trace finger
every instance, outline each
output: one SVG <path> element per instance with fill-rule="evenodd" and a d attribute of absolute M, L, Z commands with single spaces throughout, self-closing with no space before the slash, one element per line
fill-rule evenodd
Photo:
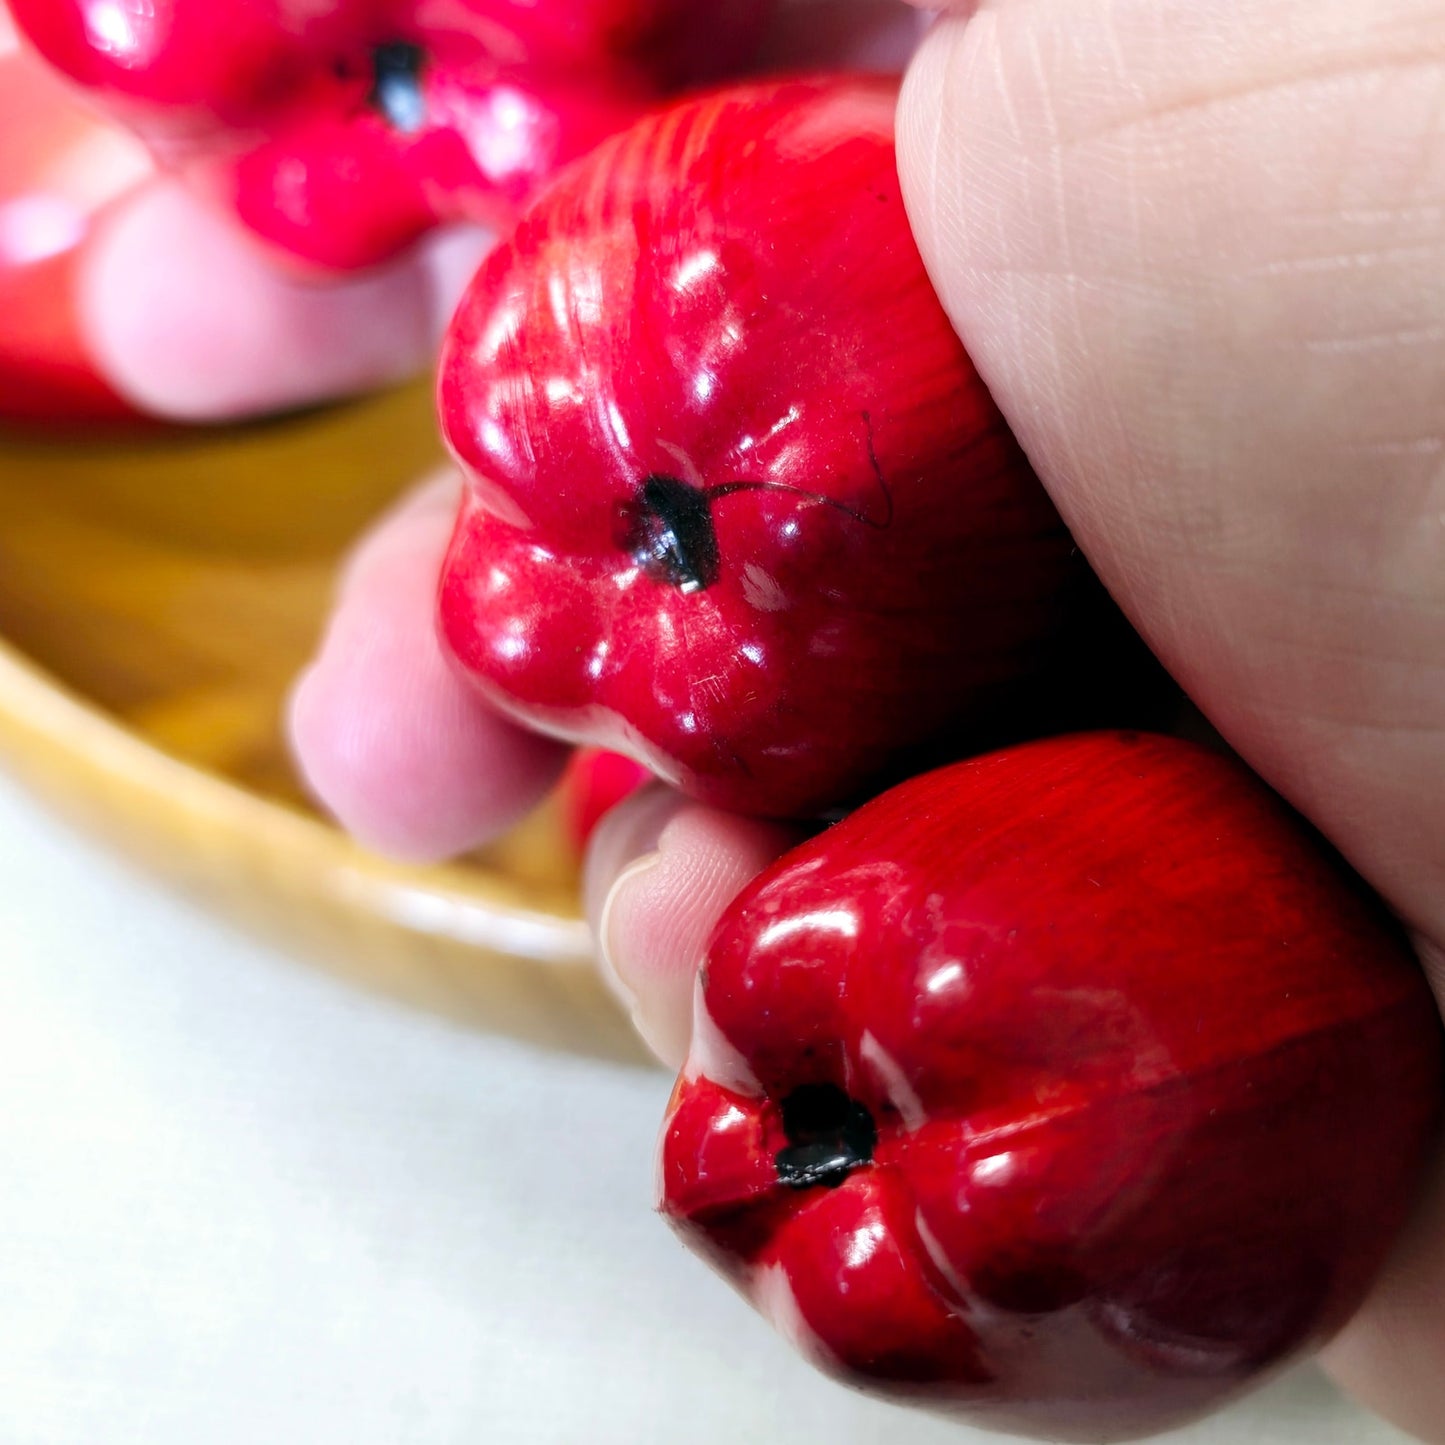
<path fill-rule="evenodd" d="M 900 105 L 900 168 L 920 247 L 960 333 L 1091 560 L 1140 629 L 1228 740 L 1323 828 L 1420 934 L 1445 940 L 1445 536 L 1438 399 L 1445 384 L 1445 214 L 1433 201 L 1445 184 L 1445 153 L 1436 119 L 1445 96 L 1445 5 L 1424 0 L 1242 0 L 1199 7 L 1189 0 L 1014 0 L 941 22 L 919 50 Z M 1438 1439 L 1445 1401 L 1435 1347 L 1445 1334 L 1445 1203 L 1436 1192 L 1367 1305 L 1330 1354 L 1341 1380 L 1405 1427 Z"/>
<path fill-rule="evenodd" d="M 1439 398 L 1445 388 L 1445 212 L 1427 201 L 1445 185 L 1445 149 L 1436 119 L 1445 96 L 1445 4 L 1406 0 L 1235 0 L 1231 3 L 1018 0 L 940 23 L 918 53 L 900 107 L 900 168 L 920 244 L 950 314 L 1092 562 L 1157 651 L 1233 746 L 1323 827 L 1412 924 L 1445 938 L 1445 548 Z"/>
<path fill-rule="evenodd" d="M 87 347 L 112 386 L 140 409 L 182 421 L 220 421 L 285 410 L 362 392 L 411 376 L 429 365 L 437 340 L 461 291 L 490 242 L 472 229 L 441 233 L 398 262 L 362 276 L 321 280 L 300 277 L 173 179 L 162 178 L 143 188 L 109 219 L 90 248 L 80 282 L 80 310 Z"/>
<path fill-rule="evenodd" d="M 567 750 L 513 726 L 488 709 L 442 653 L 435 624 L 435 588 L 456 508 L 457 480 L 449 476 L 412 496 L 380 524 L 358 550 L 344 575 L 336 607 L 316 658 L 294 690 L 288 719 L 292 748 L 303 776 L 318 800 L 359 840 L 389 855 L 427 862 L 459 853 L 496 837 L 539 801 L 560 773 Z"/>
<path fill-rule="evenodd" d="M 693 982 L 714 925 L 740 889 L 801 836 L 792 829 L 714 811 L 690 802 L 659 786 L 633 796 L 606 815 L 593 838 L 585 872 L 584 893 L 604 975 L 630 1014 L 641 1037 L 666 1065 L 681 1068 L 691 1033 Z"/>

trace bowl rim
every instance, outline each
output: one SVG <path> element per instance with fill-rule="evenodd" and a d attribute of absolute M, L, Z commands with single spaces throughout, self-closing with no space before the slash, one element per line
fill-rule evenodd
<path fill-rule="evenodd" d="M 367 851 L 333 824 L 170 755 L 138 735 L 0 637 L 0 759 L 23 785 L 60 803 L 96 787 L 122 789 L 136 801 L 154 801 L 151 825 L 186 842 L 198 822 L 213 826 L 221 843 L 254 846 L 257 839 L 306 869 L 330 901 L 379 916 L 404 929 L 503 954 L 525 954 L 530 963 L 592 970 L 592 949 L 586 923 L 519 901 L 519 888 L 497 875 L 455 864 L 425 866 L 397 863 Z"/>

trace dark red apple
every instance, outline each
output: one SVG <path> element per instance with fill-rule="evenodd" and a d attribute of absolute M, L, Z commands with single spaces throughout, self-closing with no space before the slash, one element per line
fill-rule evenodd
<path fill-rule="evenodd" d="M 1086 569 L 936 300 L 911 235 L 894 166 L 895 81 L 854 76 L 746 84 L 676 105 L 609 142 L 553 185 L 476 276 L 444 345 L 439 393 L 443 432 L 470 479 L 442 581 L 441 620 L 450 647 L 499 708 L 544 732 L 629 753 L 687 793 L 728 808 L 775 816 L 812 814 L 860 791 L 909 752 L 994 708 L 1051 659 L 1079 608 Z"/>
<path fill-rule="evenodd" d="M 652 773 L 631 758 L 602 749 L 580 748 L 570 757 L 559 785 L 564 831 L 574 850 L 580 855 L 603 817 L 623 800 L 652 780 Z"/>
<path fill-rule="evenodd" d="M 0 421 L 68 426 L 135 420 L 135 413 L 100 376 L 84 342 L 76 312 L 78 271 L 100 214 L 148 173 L 151 164 L 134 139 L 90 114 L 37 58 L 22 49 L 0 8 Z"/>
<path fill-rule="evenodd" d="M 741 59 L 757 37 L 769 0 L 449 0 L 150 0 L 140 5 L 71 0 L 9 0 L 18 21 L 46 56 L 140 133 L 164 161 L 230 201 L 254 231 L 308 261 L 339 270 L 379 263 L 437 223 L 460 219 L 500 225 L 547 174 L 632 118 L 669 87 Z"/>
<path fill-rule="evenodd" d="M 738 898 L 716 928 L 699 978 L 693 1050 L 673 1096 L 660 1151 L 661 1207 L 670 1223 L 826 1371 L 884 1395 L 1051 1438 L 1109 1441 L 1170 1427 L 1211 1408 L 1330 1335 L 1356 1309 L 1409 1206 L 1440 1110 L 1440 1022 L 1423 978 L 1397 930 L 1352 876 L 1260 782 L 1235 762 L 1175 739 L 1103 732 L 1019 747 L 906 782 L 782 859 Z"/>

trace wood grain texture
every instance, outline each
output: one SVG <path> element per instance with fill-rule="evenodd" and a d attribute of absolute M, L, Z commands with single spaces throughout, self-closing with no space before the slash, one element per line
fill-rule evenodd
<path fill-rule="evenodd" d="M 0 437 L 0 762 L 131 859 L 283 946 L 346 976 L 477 1025 L 586 1053 L 638 1058 L 633 1036 L 596 978 L 577 904 L 575 862 L 550 803 L 496 846 L 454 865 L 420 869 L 392 864 L 358 848 L 311 808 L 290 766 L 279 725 L 283 697 L 318 636 L 339 559 L 364 526 L 439 459 L 428 384 L 421 383 L 353 405 L 243 428 L 59 444 L 11 435 Z"/>

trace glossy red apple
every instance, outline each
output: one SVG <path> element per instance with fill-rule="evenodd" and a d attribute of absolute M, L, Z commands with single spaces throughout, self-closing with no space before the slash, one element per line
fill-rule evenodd
<path fill-rule="evenodd" d="M 573 850 L 580 855 L 603 817 L 627 797 L 652 781 L 652 773 L 633 759 L 604 749 L 580 748 L 570 757 L 559 785 L 563 826 Z"/>
<path fill-rule="evenodd" d="M 461 219 L 499 225 L 555 169 L 631 119 L 670 86 L 741 59 L 757 36 L 769 0 L 453 0 L 149 0 L 10 0 L 17 19 L 47 57 L 141 133 L 161 158 L 225 197 L 256 232 L 310 262 L 342 270 L 380 262 L 437 223 Z"/>
<path fill-rule="evenodd" d="M 1357 1307 L 1411 1200 L 1440 1107 L 1440 1022 L 1422 976 L 1397 931 L 1342 865 L 1243 767 L 1187 742 L 1101 732 L 1016 748 L 908 781 L 784 858 L 739 896 L 715 930 L 699 980 L 693 1049 L 674 1094 L 660 1150 L 661 1207 L 669 1221 L 818 1364 L 852 1384 L 985 1423 L 1061 1439 L 1112 1440 L 1173 1426 L 1220 1403 L 1269 1370 L 1325 1340 Z"/>
<path fill-rule="evenodd" d="M 679 104 L 611 141 L 551 187 L 473 280 L 444 346 L 439 390 L 443 432 L 470 479 L 442 583 L 441 618 L 449 645 L 498 707 L 541 730 L 631 754 L 690 794 L 729 808 L 776 816 L 810 814 L 860 790 L 912 748 L 995 706 L 1051 655 L 1077 602 L 1085 568 L 938 304 L 909 230 L 895 173 L 894 81 L 825 77 L 743 85 Z"/>
<path fill-rule="evenodd" d="M 99 375 L 83 340 L 76 310 L 78 272 L 100 214 L 148 173 L 151 166 L 142 148 L 126 134 L 91 115 L 38 59 L 23 49 L 0 8 L 0 421 L 74 427 L 136 419 L 133 411 Z"/>

